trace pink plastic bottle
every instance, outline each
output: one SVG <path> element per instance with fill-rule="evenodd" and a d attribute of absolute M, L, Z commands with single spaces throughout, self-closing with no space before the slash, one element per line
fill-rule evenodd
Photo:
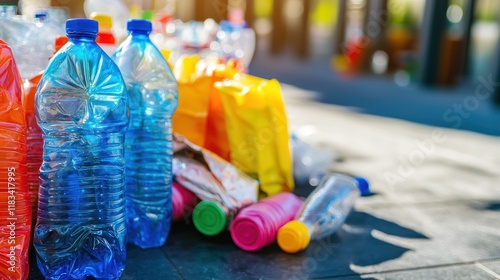
<path fill-rule="evenodd" d="M 194 208 L 199 201 L 199 200 L 192 192 L 181 186 L 181 185 L 174 181 L 172 185 L 172 220 L 175 221 L 181 220 L 184 217 L 190 216 Z"/>
<path fill-rule="evenodd" d="M 242 249 L 246 251 L 256 251 L 271 244 L 275 240 L 278 229 L 293 219 L 303 203 L 302 199 L 291 193 L 283 192 L 271 197 L 267 198 L 240 211 L 240 212 L 231 225 L 230 230 L 231 236 L 235 244 Z"/>

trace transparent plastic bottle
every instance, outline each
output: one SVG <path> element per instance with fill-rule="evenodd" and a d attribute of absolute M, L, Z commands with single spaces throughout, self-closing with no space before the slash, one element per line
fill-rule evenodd
<path fill-rule="evenodd" d="M 10 47 L 4 41 L 0 40 L 0 240 L 3 240 L 0 244 L 0 279 L 27 279 L 29 272 L 28 255 L 31 227 L 31 206 L 27 182 L 27 158 L 26 125 L 22 103 L 22 88 L 20 75 Z"/>
<path fill-rule="evenodd" d="M 37 254 L 38 266 L 45 279 L 85 279 L 88 275 L 100 279 L 118 279 L 125 268 L 126 245 L 125 202 L 124 193 L 125 189 L 124 132 L 128 124 L 126 86 L 116 65 L 95 42 L 98 30 L 97 21 L 86 19 L 71 19 L 66 22 L 66 30 L 69 41 L 52 59 L 42 77 L 35 98 L 37 122 L 42 131 L 44 140 L 43 162 L 40 168 L 40 182 L 38 210 L 38 217 L 34 235 L 34 244 Z"/>
<path fill-rule="evenodd" d="M 36 120 L 35 99 L 37 88 L 43 74 L 43 72 L 32 78 L 27 82 L 24 83 L 23 105 L 25 109 L 27 128 L 27 148 L 28 184 L 32 203 L 33 217 L 33 222 L 36 221 L 38 198 L 39 180 L 39 171 L 43 157 L 43 143 L 42 132 L 39 127 Z M 66 36 L 58 36 L 55 41 L 55 53 L 65 44 L 69 41 Z"/>
<path fill-rule="evenodd" d="M 59 25 L 51 21 L 47 15 L 46 11 L 38 11 L 34 20 L 29 20 L 13 15 L 13 8 L 0 6 L 0 37 L 8 43 L 13 50 L 16 61 L 23 80 L 29 80 L 47 67 L 49 59 L 52 55 L 53 46 L 55 38 L 59 35 L 63 35 L 64 31 Z"/>
<path fill-rule="evenodd" d="M 360 177 L 352 177 L 340 174 L 327 174 L 322 180 L 318 187 L 310 194 L 302 207 L 297 214 L 296 219 L 288 223 L 279 229 L 277 236 L 277 240 L 278 244 L 283 251 L 290 253 L 294 253 L 304 249 L 307 247 L 311 239 L 317 239 L 334 233 L 342 224 L 352 209 L 357 198 L 361 195 L 367 195 L 369 192 L 368 184 L 366 180 Z"/>
<path fill-rule="evenodd" d="M 112 58 L 120 69 L 126 83 L 130 102 L 130 122 L 125 139 L 126 175 L 126 190 L 127 227 L 128 241 L 142 248 L 160 247 L 164 244 L 169 234 L 172 217 L 172 142 L 172 116 L 177 107 L 177 83 L 166 60 L 150 40 L 149 35 L 152 30 L 151 22 L 144 20 L 133 19 L 128 21 L 127 26 L 130 35 L 118 48 Z"/>
<path fill-rule="evenodd" d="M 214 45 L 218 48 L 218 53 L 220 57 L 226 60 L 235 59 L 243 62 L 246 67 L 248 67 L 253 57 L 255 49 L 256 37 L 254 30 L 249 28 L 244 20 L 244 12 L 240 9 L 231 9 L 228 14 L 229 20 L 220 22 L 220 27 L 217 33 L 217 44 Z"/>
<path fill-rule="evenodd" d="M 17 7 L 14 5 L 0 5 L 0 16 L 9 17 L 15 17 L 17 12 Z"/>

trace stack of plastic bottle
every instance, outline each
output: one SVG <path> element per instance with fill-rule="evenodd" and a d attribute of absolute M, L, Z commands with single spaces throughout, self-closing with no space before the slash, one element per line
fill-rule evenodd
<path fill-rule="evenodd" d="M 46 68 L 50 57 L 52 56 L 54 47 L 53 45 L 56 37 L 64 34 L 64 30 L 58 25 L 50 20 L 47 16 L 46 11 L 37 11 L 35 20 L 29 20 L 16 16 L 16 6 L 0 6 L 0 37 L 8 43 L 12 49 L 22 77 L 25 80 L 30 79 Z"/>
<path fill-rule="evenodd" d="M 27 158 L 26 125 L 22 103 L 22 91 L 21 78 L 10 47 L 4 41 L 0 40 L 0 159 L 0 205 L 0 250 L 0 279 L 26 279 L 29 273 L 28 254 L 31 226 L 31 206 L 27 183 Z"/>
<path fill-rule="evenodd" d="M 173 154 L 172 117 L 178 105 L 177 82 L 164 56 L 172 55 L 171 51 L 160 52 L 150 39 L 152 23 L 146 20 L 128 20 L 127 25 L 128 37 L 117 49 L 110 15 L 94 14 L 93 19 L 71 19 L 66 22 L 67 37 L 56 40 L 56 53 L 42 74 L 32 75 L 25 85 L 26 93 L 23 97 L 21 77 L 11 50 L 6 43 L 0 40 L 0 185 L 0 240 L 6 240 L 0 246 L 0 254 L 9 258 L 0 258 L 0 279 L 28 278 L 27 261 L 32 215 L 37 215 L 33 238 L 39 269 L 46 279 L 83 279 L 90 276 L 99 279 L 118 279 L 125 270 L 126 241 L 143 248 L 163 247 L 168 237 L 172 221 L 188 217 L 194 209 L 193 222 L 198 230 L 207 235 L 216 235 L 228 227 L 234 244 L 246 251 L 258 251 L 276 240 L 285 252 L 293 253 L 305 249 L 310 241 L 333 233 L 342 225 L 358 197 L 370 193 L 366 180 L 338 174 L 327 174 L 305 202 L 292 193 L 284 192 L 256 203 L 258 182 L 254 180 L 253 200 L 249 200 L 239 186 L 216 176 L 217 172 L 229 174 L 229 167 L 214 171 L 206 168 L 207 163 L 197 163 L 196 167 L 203 167 L 207 171 L 185 175 L 197 179 L 181 178 L 204 191 L 202 184 L 207 182 L 215 190 L 204 198 L 173 182 L 172 166 Z M 224 60 L 237 59 L 249 65 L 256 39 L 248 31 L 239 10 L 231 15 L 232 20 L 218 25 L 212 21 L 175 24 L 175 33 L 167 30 L 172 18 L 163 18 L 161 34 L 164 38 L 175 40 L 174 56 L 196 52 L 204 55 L 215 54 Z M 15 9 L 0 5 L 0 35 L 10 34 L 25 67 L 34 53 L 26 50 L 58 32 L 41 11 L 32 23 L 15 17 Z M 303 164 L 304 172 L 295 177 L 318 179 L 317 168 Z M 86 11 L 96 10 L 100 2 L 86 0 Z M 221 185 L 234 188 L 220 196 Z M 185 155 L 184 165 L 196 156 Z M 38 56 L 35 70 L 42 66 Z M 114 15 L 121 22 L 124 13 Z M 107 0 L 102 3 L 111 5 L 117 1 Z M 23 31 L 21 36 L 10 32 Z M 332 161 L 327 157 L 322 165 Z"/>
<path fill-rule="evenodd" d="M 158 247 L 164 245 L 170 230 L 172 210 L 171 198 L 172 176 L 172 131 L 171 118 L 177 107 L 177 83 L 167 62 L 159 51 L 150 40 L 149 35 L 152 30 L 152 24 L 148 20 L 128 20 L 127 27 L 130 35 L 119 47 L 112 57 L 120 69 L 126 83 L 130 102 L 130 123 L 125 137 L 126 183 L 127 188 L 126 197 L 128 241 L 142 248 Z"/>
<path fill-rule="evenodd" d="M 125 268 L 126 241 L 124 185 L 125 164 L 123 150 L 124 132 L 128 124 L 127 99 L 126 87 L 118 68 L 95 42 L 99 26 L 96 21 L 85 19 L 72 19 L 67 21 L 66 28 L 69 41 L 51 60 L 41 79 L 35 99 L 37 122 L 43 133 L 44 140 L 43 161 L 40 170 L 40 182 L 38 216 L 33 242 L 37 253 L 38 268 L 46 279 L 82 279 L 88 276 L 100 279 L 119 278 Z"/>

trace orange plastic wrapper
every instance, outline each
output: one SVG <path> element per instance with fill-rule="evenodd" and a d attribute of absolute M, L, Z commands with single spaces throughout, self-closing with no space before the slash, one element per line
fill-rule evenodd
<path fill-rule="evenodd" d="M 32 219 L 30 195 L 28 191 L 27 174 L 27 154 L 25 114 L 22 105 L 22 82 L 10 48 L 6 43 L 0 40 L 0 279 L 27 279 L 29 273 L 28 256 Z"/>
<path fill-rule="evenodd" d="M 183 135 L 193 143 L 199 146 L 204 146 L 205 142 L 206 126 L 207 122 L 209 98 L 209 94 L 212 82 L 212 78 L 204 74 L 201 69 L 196 70 L 201 59 L 197 56 L 181 57 L 174 68 L 174 74 L 178 82 L 178 106 L 176 111 L 173 116 L 172 120 L 173 131 Z"/>
<path fill-rule="evenodd" d="M 35 109 L 34 103 L 36 90 L 42 76 L 42 72 L 29 80 L 25 89 L 25 93 L 23 96 L 23 105 L 25 110 L 27 127 L 28 147 L 28 187 L 31 199 L 33 216 L 33 223 L 36 219 L 38 200 L 39 178 L 39 168 L 42 163 L 43 143 L 42 133 L 36 122 Z M 34 135 L 38 135 L 38 137 L 33 137 Z"/>
<path fill-rule="evenodd" d="M 174 159 L 173 162 L 173 171 L 176 181 L 187 189 L 191 191 L 202 200 L 214 201 L 224 207 L 224 212 L 232 216 L 234 216 L 238 210 L 257 201 L 258 191 L 258 182 L 215 154 L 191 143 L 184 137 L 174 133 L 173 140 Z"/>
<path fill-rule="evenodd" d="M 212 76 L 212 82 L 209 99 L 209 107 L 207 119 L 207 125 L 205 143 L 204 147 L 218 155 L 225 160 L 230 161 L 230 147 L 227 132 L 224 109 L 221 96 L 218 90 L 215 86 L 215 83 L 225 81 L 223 80 L 231 79 L 237 74 L 245 72 L 244 65 L 239 61 L 230 59 L 227 63 L 216 68 Z"/>
<path fill-rule="evenodd" d="M 247 75 L 236 75 L 233 79 L 220 82 L 215 85 L 219 92 L 222 99 L 225 116 L 227 132 L 231 154 L 231 163 L 252 177 L 258 179 L 260 183 L 260 198 L 271 196 L 284 191 L 292 191 L 294 187 L 291 153 L 289 141 L 288 123 L 286 115 L 284 101 L 281 94 L 281 88 L 279 82 L 275 80 L 267 80 Z"/>
<path fill-rule="evenodd" d="M 197 55 L 191 56 L 181 57 L 176 64 L 174 68 L 174 74 L 178 80 L 179 102 L 177 110 L 173 117 L 173 131 L 186 137 L 189 141 L 198 146 L 206 148 L 226 160 L 230 161 L 230 151 L 226 129 L 225 116 L 219 91 L 214 88 L 214 83 L 226 80 L 243 71 L 238 62 L 231 60 L 226 63 L 222 63 L 219 59 L 213 58 L 200 59 Z"/>

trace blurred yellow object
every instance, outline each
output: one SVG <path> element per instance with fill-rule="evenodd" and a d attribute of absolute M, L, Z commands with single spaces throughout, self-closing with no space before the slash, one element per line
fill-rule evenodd
<path fill-rule="evenodd" d="M 275 80 L 267 80 L 248 75 L 237 75 L 232 79 L 214 84 L 220 93 L 224 110 L 232 163 L 244 172 L 260 181 L 260 198 L 271 196 L 280 192 L 293 190 L 294 185 L 292 173 L 292 165 L 288 126 L 284 103 L 279 82 Z"/>
<path fill-rule="evenodd" d="M 142 14 L 142 9 L 141 5 L 137 4 L 132 4 L 130 7 L 130 14 L 131 18 L 135 19 L 140 18 L 141 18 Z"/>
<path fill-rule="evenodd" d="M 341 55 L 335 55 L 332 59 L 331 65 L 332 69 L 336 70 L 340 72 L 343 72 L 347 71 L 348 67 L 348 63 L 345 55 L 339 54 Z"/>
<path fill-rule="evenodd" d="M 325 26 L 331 26 L 336 23 L 337 19 L 337 0 L 318 0 L 316 6 L 311 14 L 311 19 L 312 23 Z"/>
<path fill-rule="evenodd" d="M 267 18 L 271 17 L 273 10 L 273 0 L 254 0 L 255 17 L 260 18 Z M 246 7 L 248 8 L 246 9 L 250 8 L 252 7 Z"/>
<path fill-rule="evenodd" d="M 161 49 L 161 53 L 164 58 L 168 61 L 169 60 L 171 55 L 171 51 L 167 49 Z"/>
<path fill-rule="evenodd" d="M 110 30 L 112 29 L 113 21 L 111 15 L 103 13 L 101 13 L 93 12 L 90 17 L 90 19 L 92 19 L 98 21 L 99 25 L 99 29 L 103 29 Z"/>
<path fill-rule="evenodd" d="M 173 69 L 173 66 L 170 60 L 171 54 L 172 54 L 171 50 L 165 49 L 161 49 L 160 51 L 162 55 L 168 63 L 171 69 Z"/>

